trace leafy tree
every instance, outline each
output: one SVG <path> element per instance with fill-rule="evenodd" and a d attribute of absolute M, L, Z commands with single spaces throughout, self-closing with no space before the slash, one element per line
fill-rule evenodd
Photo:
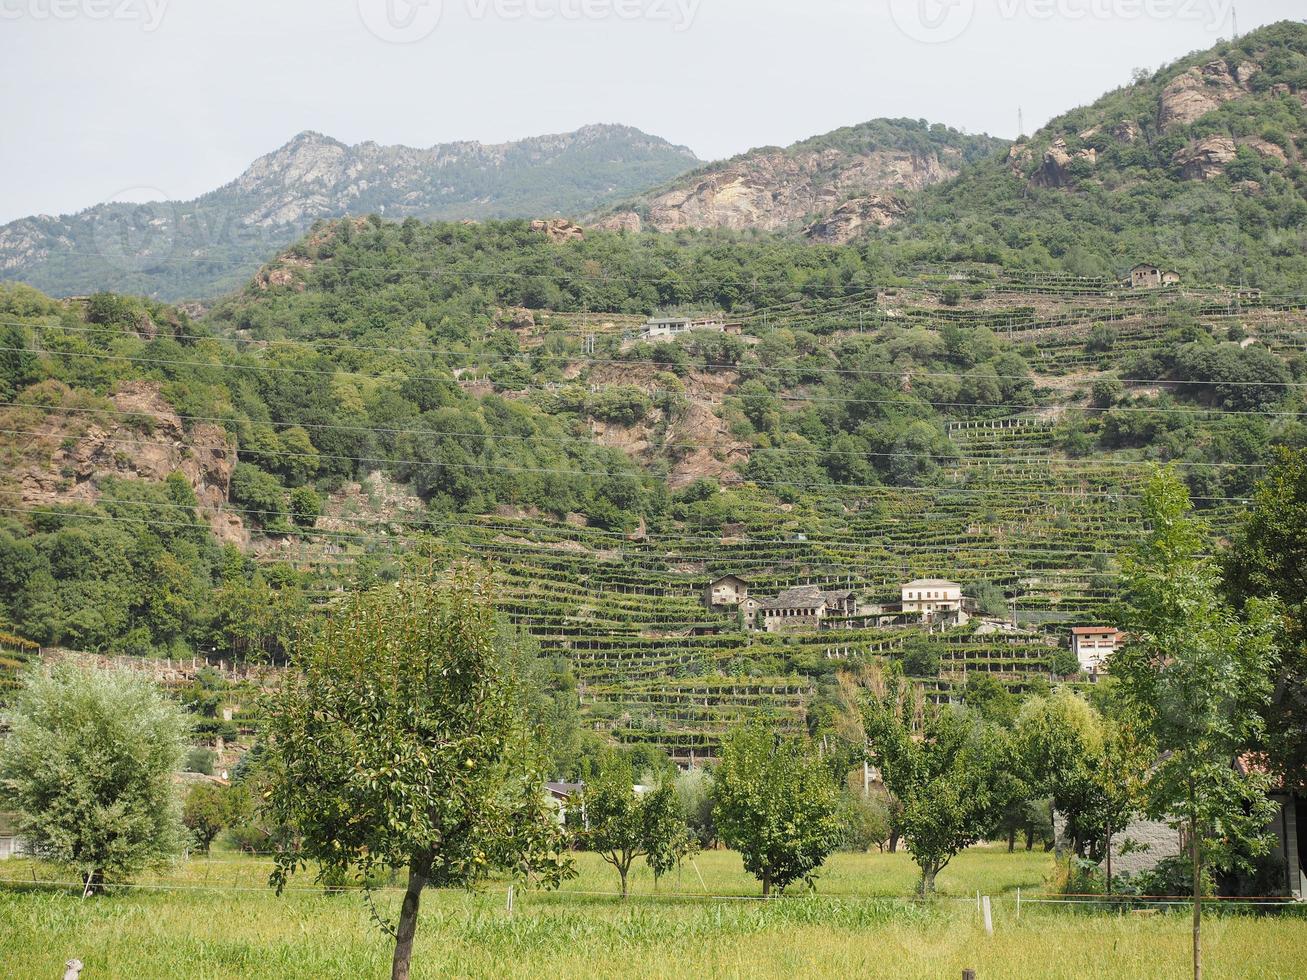
<path fill-rule="evenodd" d="M 1143 490 L 1143 512 L 1150 533 L 1123 562 L 1124 593 L 1123 624 L 1132 640 L 1112 658 L 1111 670 L 1126 704 L 1137 714 L 1160 754 L 1145 785 L 1149 816 L 1180 820 L 1187 831 L 1193 875 L 1193 958 L 1195 977 L 1201 977 L 1201 885 L 1205 864 L 1227 865 L 1266 852 L 1265 827 L 1274 810 L 1264 793 L 1269 781 L 1256 773 L 1240 774 L 1233 760 L 1262 734 L 1261 714 L 1269 701 L 1273 661 L 1268 610 L 1259 599 L 1248 602 L 1245 620 L 1240 620 L 1218 595 L 1219 572 L 1207 553 L 1207 531 L 1190 514 L 1191 507 L 1185 487 L 1172 472 L 1158 471 Z"/>
<path fill-rule="evenodd" d="M 883 797 L 846 789 L 840 795 L 837 814 L 841 827 L 840 849 L 860 853 L 864 853 L 875 847 L 882 850 L 890 835 L 891 828 L 889 807 Z"/>
<path fill-rule="evenodd" d="M 1245 514 L 1224 561 L 1225 589 L 1241 607 L 1258 598 L 1278 597 L 1282 610 L 1278 667 L 1272 705 L 1266 713 L 1266 745 L 1272 766 L 1288 785 L 1307 786 L 1307 530 L 1307 450 L 1282 449 L 1266 478 L 1257 487 L 1252 509 Z"/>
<path fill-rule="evenodd" d="M 183 806 L 182 817 L 183 823 L 191 832 L 201 851 L 208 853 L 214 840 L 220 832 L 233 824 L 233 809 L 229 798 L 234 795 L 232 789 L 206 781 L 194 784 L 187 793 Z"/>
<path fill-rule="evenodd" d="M 705 769 L 695 768 L 679 774 L 674 783 L 680 807 L 681 817 L 699 848 L 714 847 L 718 839 L 718 832 L 715 824 L 711 792 L 712 780 L 710 775 Z"/>
<path fill-rule="evenodd" d="M 234 468 L 231 480 L 229 496 L 232 502 L 245 509 L 248 518 L 271 533 L 287 533 L 290 529 L 287 519 L 284 490 L 274 476 L 249 463 L 238 463 Z"/>
<path fill-rule="evenodd" d="M 623 899 L 627 898 L 629 869 L 638 857 L 644 856 L 658 878 L 673 866 L 681 853 L 677 849 L 689 839 L 681 817 L 673 786 L 667 780 L 648 790 L 636 791 L 632 766 L 624 757 L 614 754 L 604 760 L 600 774 L 581 791 L 582 807 L 569 810 L 569 818 L 584 820 L 576 832 L 577 839 L 617 870 Z"/>
<path fill-rule="evenodd" d="M 322 513 L 322 501 L 317 492 L 311 486 L 299 486 L 290 491 L 289 498 L 289 507 L 291 518 L 295 526 L 302 528 L 313 528 Z"/>
<path fill-rule="evenodd" d="M 354 873 L 364 882 L 381 869 L 407 869 L 408 881 L 396 931 L 392 976 L 397 980 L 408 976 L 422 890 L 427 886 L 471 886 L 499 868 L 555 886 L 570 873 L 571 864 L 562 852 L 562 833 L 550 815 L 510 680 L 500 666 L 488 583 L 462 571 L 443 584 L 422 579 L 353 596 L 324 618 L 299 644 L 271 710 L 268 727 L 269 811 L 275 823 L 289 830 L 297 844 L 278 855 L 272 882 L 281 890 L 292 873 L 315 860 L 320 877 Z"/>
<path fill-rule="evenodd" d="M 93 669 L 62 662 L 49 669 L 31 668 L 9 709 L 0 718 L 10 733 L 0 745 L 0 797 L 18 813 L 18 831 L 41 857 L 77 868 L 88 894 L 111 878 L 128 878 L 144 869 L 164 866 L 181 852 L 185 834 L 172 781 L 184 754 L 190 726 L 183 711 L 162 695 L 155 685 L 132 672 Z"/>
<path fill-rule="evenodd" d="M 927 704 L 919 689 L 912 688 L 900 678 L 870 675 L 862 705 L 869 754 L 889 790 L 901 804 L 900 825 L 908 847 L 921 872 L 919 891 L 924 897 L 934 893 L 936 877 L 958 852 L 980 839 L 995 813 L 995 773 L 1010 767 L 1010 752 L 995 731 L 956 711 Z"/>
<path fill-rule="evenodd" d="M 838 792 L 824 766 L 809 754 L 803 739 L 781 735 L 759 724 L 751 724 L 731 732 L 724 741 L 712 791 L 715 819 L 724 843 L 740 851 L 746 869 L 761 881 L 764 896 L 801 878 L 809 882 L 829 854 L 840 844 L 841 830 L 837 814 Z"/>

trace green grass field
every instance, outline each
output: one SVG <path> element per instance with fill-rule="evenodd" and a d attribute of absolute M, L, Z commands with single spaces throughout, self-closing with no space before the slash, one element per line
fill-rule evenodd
<path fill-rule="evenodd" d="M 916 872 L 907 854 L 835 855 L 828 863 L 814 896 L 802 891 L 768 903 L 749 899 L 758 891 L 733 852 L 707 852 L 655 888 L 644 867 L 634 877 L 632 898 L 623 905 L 613 894 L 617 876 L 592 855 L 579 856 L 580 875 L 559 894 L 518 893 L 510 917 L 502 885 L 480 894 L 429 891 L 424 900 L 414 964 L 416 977 L 619 977 L 960 977 L 963 967 L 976 968 L 979 977 L 1183 977 L 1189 969 L 1188 910 L 1171 913 L 1111 913 L 1027 904 L 1016 918 L 1015 889 L 1032 898 L 1053 867 L 1049 855 L 976 848 L 962 855 L 940 876 L 941 899 L 929 905 L 897 898 L 910 893 Z M 388 975 L 390 947 L 358 894 L 327 895 L 305 878 L 281 899 L 266 888 L 267 861 L 219 852 L 141 881 L 144 887 L 83 901 L 73 890 L 31 885 L 31 879 L 56 880 L 51 868 L 14 860 L 0 866 L 0 976 L 18 978 L 59 977 L 65 960 L 76 955 L 87 965 L 81 978 L 376 977 Z M 1300 916 L 1253 916 L 1226 912 L 1204 922 L 1209 977 L 1301 977 L 1307 964 L 1307 919 Z M 994 936 L 986 936 L 973 900 L 977 888 L 994 897 Z M 383 913 L 394 914 L 400 895 L 392 889 L 377 899 Z"/>

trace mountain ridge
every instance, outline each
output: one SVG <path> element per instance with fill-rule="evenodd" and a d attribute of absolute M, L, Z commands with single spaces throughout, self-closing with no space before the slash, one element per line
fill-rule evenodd
<path fill-rule="evenodd" d="M 242 284 L 270 255 L 299 238 L 316 219 L 375 212 L 391 217 L 441 220 L 547 216 L 582 211 L 679 173 L 699 162 L 691 150 L 627 126 L 595 123 L 570 132 L 495 144 L 461 141 L 418 148 L 367 141 L 352 145 L 308 129 L 257 159 L 232 181 L 190 200 L 138 203 L 104 202 L 71 214 L 29 216 L 0 226 L 0 277 L 23 281 L 54 294 L 67 295 L 107 288 L 174 300 L 214 296 Z"/>

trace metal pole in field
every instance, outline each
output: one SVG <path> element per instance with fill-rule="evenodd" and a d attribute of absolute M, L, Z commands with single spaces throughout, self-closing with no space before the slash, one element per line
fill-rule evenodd
<path fill-rule="evenodd" d="M 1016 900 L 1016 918 L 1019 919 L 1021 910 L 1021 889 L 1018 885 L 1017 889 Z"/>

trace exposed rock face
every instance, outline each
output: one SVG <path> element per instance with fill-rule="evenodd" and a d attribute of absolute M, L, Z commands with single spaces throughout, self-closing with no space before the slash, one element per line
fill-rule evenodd
<path fill-rule="evenodd" d="M 810 225 L 804 231 L 805 236 L 815 242 L 840 245 L 854 240 L 870 228 L 885 228 L 907 216 L 909 212 L 906 203 L 900 198 L 889 196 L 877 195 L 871 197 L 855 199 L 842 205 L 829 216 Z"/>
<path fill-rule="evenodd" d="M 1245 94 L 1248 90 L 1248 81 L 1257 70 L 1251 63 L 1239 66 L 1237 79 L 1223 60 L 1215 60 L 1204 66 L 1191 68 L 1174 79 L 1163 90 L 1159 108 L 1158 123 L 1160 129 L 1166 131 L 1177 126 L 1191 123 L 1224 104 Z"/>
<path fill-rule="evenodd" d="M 852 194 L 869 200 L 891 192 L 917 190 L 952 177 L 961 170 L 962 156 L 956 149 L 922 155 L 900 150 L 881 150 L 857 155 L 835 149 L 795 152 L 778 149 L 757 151 L 686 180 L 650 199 L 645 220 L 628 211 L 602 219 L 602 227 L 642 227 L 663 232 L 704 228 L 782 230 L 818 215 L 832 215 Z M 867 223 L 878 224 L 896 219 L 895 208 L 888 206 L 879 209 L 880 218 Z"/>
<path fill-rule="evenodd" d="M 1174 163 L 1181 168 L 1184 178 L 1194 180 L 1209 180 L 1221 175 L 1224 171 L 1226 166 L 1236 158 L 1236 146 L 1232 138 L 1224 136 L 1212 136 L 1199 141 L 1179 151 L 1173 159 Z"/>
<path fill-rule="evenodd" d="M 530 226 L 532 231 L 545 234 L 552 241 L 557 242 L 584 239 L 585 233 L 583 228 L 565 219 L 553 219 L 549 220 L 533 220 Z"/>
<path fill-rule="evenodd" d="M 1072 165 L 1077 160 L 1086 160 L 1091 167 L 1097 163 L 1097 151 L 1093 148 L 1082 148 L 1071 152 L 1065 139 L 1058 137 L 1045 153 L 1043 162 L 1031 180 L 1036 186 L 1055 187 L 1063 187 L 1073 182 Z"/>
<path fill-rule="evenodd" d="M 629 211 L 624 211 L 603 217 L 594 223 L 594 227 L 601 230 L 624 232 L 639 234 L 643 229 L 643 221 L 637 213 Z"/>
<path fill-rule="evenodd" d="M 195 492 L 201 514 L 209 520 L 219 541 L 245 544 L 249 539 L 240 516 L 223 512 L 237 455 L 223 427 L 203 422 L 187 429 L 154 382 L 133 381 L 122 384 L 111 399 L 113 407 L 110 412 L 43 412 L 37 420 L 23 420 L 32 410 L 19 405 L 5 410 L 3 417 L 22 420 L 22 427 L 32 434 L 25 444 L 22 458 L 8 473 L 25 506 L 71 502 L 94 503 L 101 496 L 99 484 L 106 476 L 160 482 L 176 471 L 182 473 Z"/>

